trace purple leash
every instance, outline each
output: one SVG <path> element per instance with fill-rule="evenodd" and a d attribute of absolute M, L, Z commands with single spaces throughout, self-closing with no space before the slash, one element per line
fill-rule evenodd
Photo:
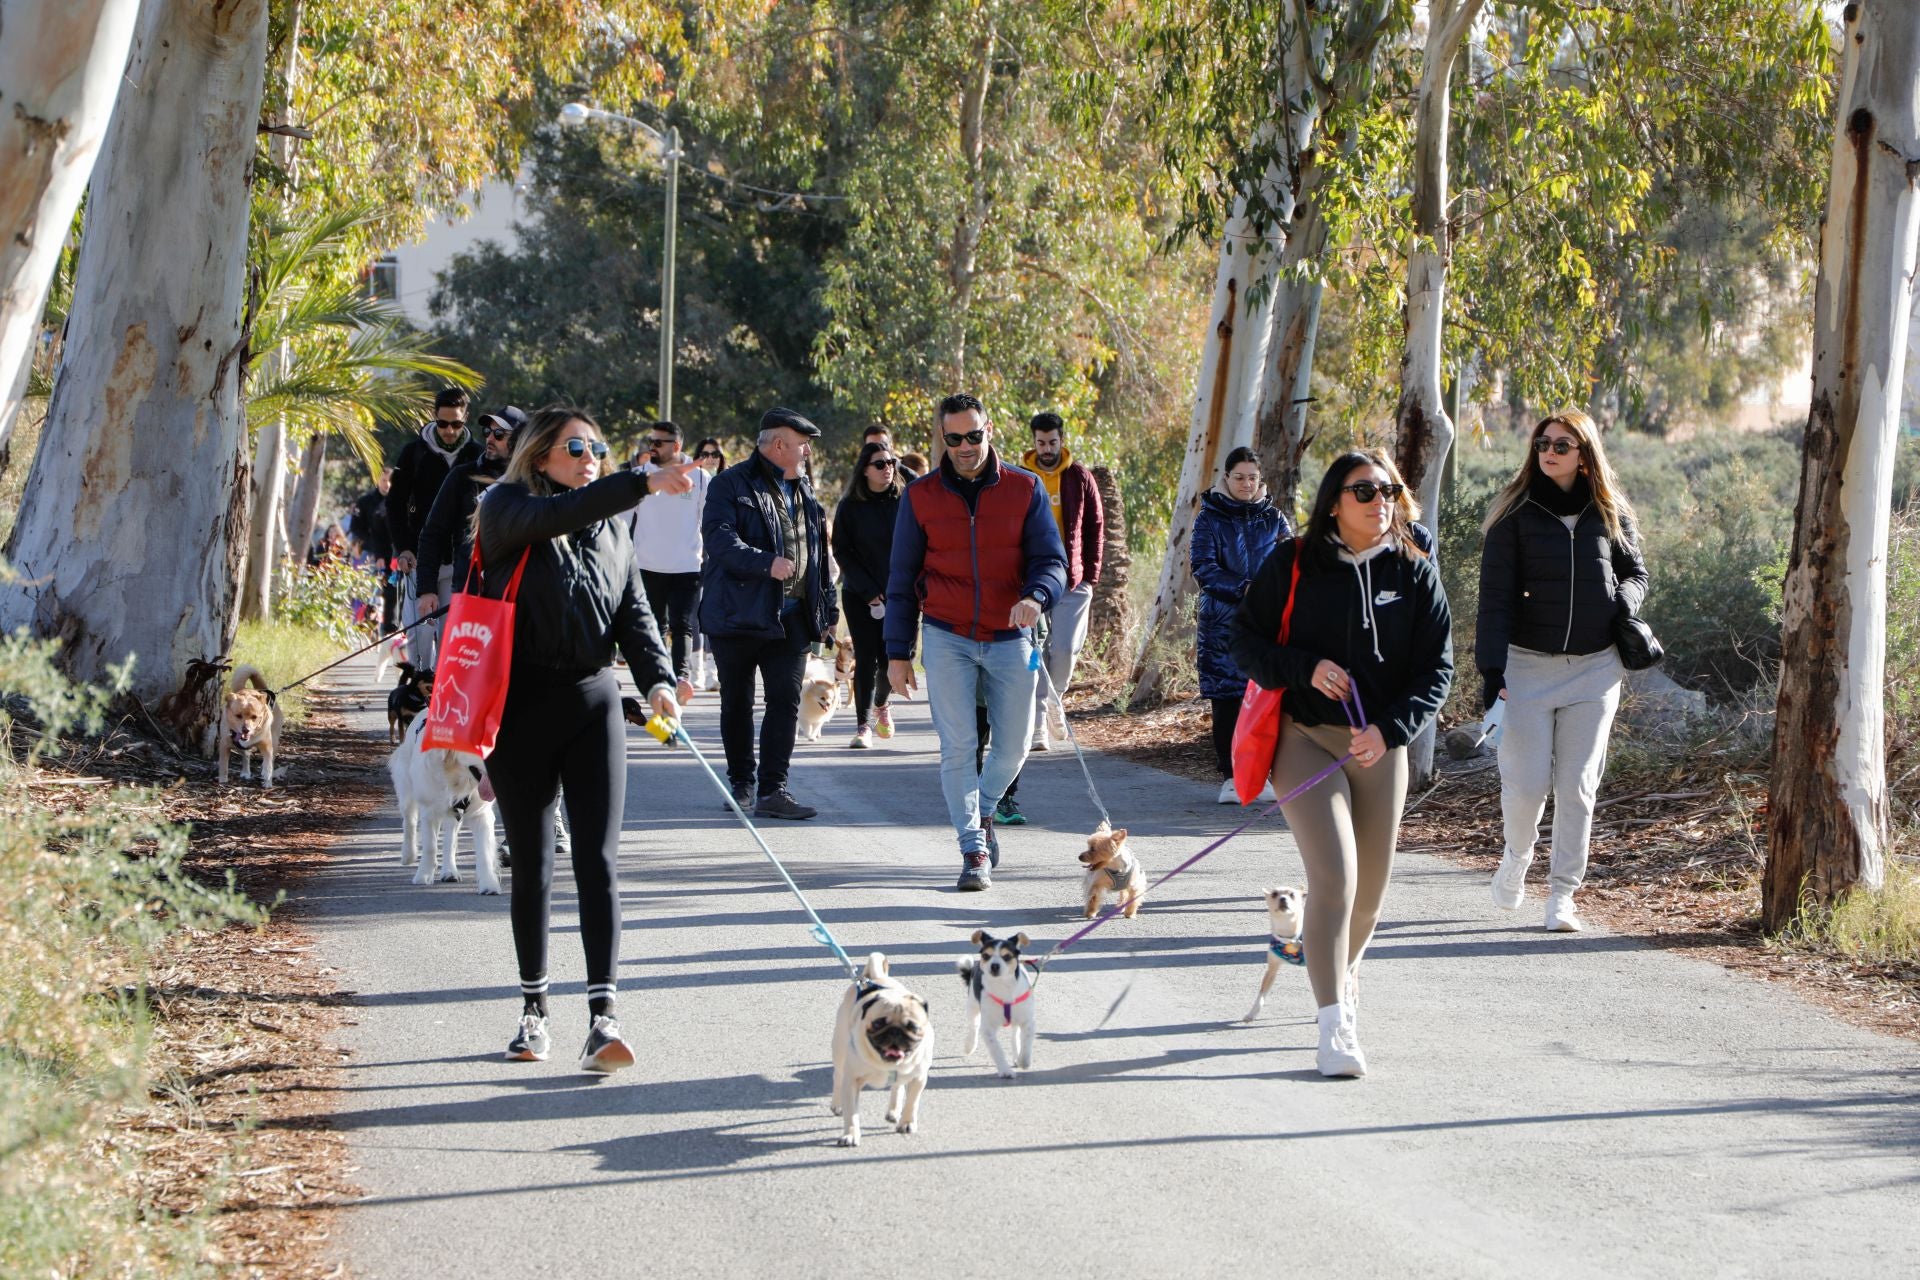
<path fill-rule="evenodd" d="M 1152 892 L 1280 809 L 1332 776 L 1355 756 L 1349 751 L 1236 828 L 1209 844 L 1150 884 L 1146 892 Z M 1036 973 L 1056 955 L 1109 921 L 1122 911 L 1123 905 L 1118 903 L 1055 946 L 1044 956 L 1033 962 Z M 1349 695 L 1340 702 L 1352 729 L 1364 729 L 1368 727 L 1356 685 L 1349 679 Z"/>

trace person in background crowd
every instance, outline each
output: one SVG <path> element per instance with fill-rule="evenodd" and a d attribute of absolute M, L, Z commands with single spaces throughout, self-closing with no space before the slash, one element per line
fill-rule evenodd
<path fill-rule="evenodd" d="M 981 401 L 965 393 L 945 397 L 937 413 L 946 450 L 937 471 L 909 484 L 900 509 L 890 566 L 885 634 L 893 692 L 908 697 L 917 684 L 912 661 L 918 639 L 927 676 L 929 705 L 940 746 L 940 784 L 962 857 L 959 891 L 988 889 L 999 852 L 993 810 L 1024 763 L 1034 719 L 1033 627 L 1066 590 L 1065 552 L 1039 476 L 1001 462 L 991 443 L 993 430 Z M 992 740 L 982 765 L 976 769 L 976 705 L 984 693 Z"/>
<path fill-rule="evenodd" d="M 1331 767 L 1335 772 L 1282 807 L 1307 873 L 1303 943 L 1319 1028 L 1318 1071 L 1327 1077 L 1362 1077 L 1367 1069 L 1357 1036 L 1358 966 L 1377 925 L 1395 854 L 1408 777 L 1407 746 L 1437 714 L 1451 684 L 1453 665 L 1449 605 L 1433 559 L 1415 545 L 1409 527 L 1418 510 L 1389 458 L 1353 451 L 1335 460 L 1317 488 L 1305 537 L 1282 542 L 1256 573 L 1231 623 L 1230 652 L 1237 666 L 1265 689 L 1285 690 L 1271 785 L 1284 796 Z M 1366 727 L 1351 725 L 1346 701 L 1356 693 Z M 1276 639 L 1291 595 L 1293 607 L 1287 643 Z"/>
<path fill-rule="evenodd" d="M 808 647 L 831 643 L 838 619 L 823 512 L 802 472 L 819 428 L 799 413 L 778 406 L 762 416 L 756 451 L 712 480 L 702 520 L 703 553 L 701 623 L 719 674 L 722 734 L 730 784 L 741 809 L 752 803 L 755 816 L 799 820 L 815 817 L 817 810 L 796 800 L 787 786 Z M 765 706 L 756 761 L 753 724 L 754 674 L 764 686 Z"/>
<path fill-rule="evenodd" d="M 466 425 L 469 397 L 463 389 L 448 387 L 436 394 L 434 419 L 403 447 L 395 462 L 387 499 L 387 513 L 397 570 L 405 576 L 406 590 L 403 599 L 402 624 L 411 627 L 426 611 L 420 611 L 412 577 L 417 569 L 417 542 L 438 491 L 454 464 L 476 462 L 483 452 L 480 444 L 470 438 Z M 416 667 L 431 669 L 437 657 L 439 622 L 409 631 L 409 649 Z"/>
<path fill-rule="evenodd" d="M 1100 493 L 1089 468 L 1073 460 L 1064 440 L 1064 422 L 1058 414 L 1042 411 L 1029 420 L 1033 447 L 1023 456 L 1022 464 L 1041 478 L 1047 493 L 1051 513 L 1061 533 L 1067 560 L 1067 590 L 1049 610 L 1043 657 L 1047 678 L 1041 681 L 1032 749 L 1049 750 L 1052 740 L 1067 738 L 1064 698 L 1070 686 L 1076 659 L 1086 639 L 1094 589 L 1101 575 L 1105 522 Z"/>
<path fill-rule="evenodd" d="M 704 691 L 712 691 L 718 688 L 718 674 L 699 621 L 700 605 L 700 592 L 696 591 L 691 640 L 696 670 L 705 678 L 695 682 L 696 687 Z M 694 458 L 711 479 L 726 467 L 726 461 L 718 438 L 708 437 L 701 440 L 695 449 Z"/>
<path fill-rule="evenodd" d="M 1191 570 L 1202 592 L 1197 615 L 1197 656 L 1201 695 L 1211 703 L 1213 745 L 1222 782 L 1218 795 L 1219 804 L 1238 804 L 1233 782 L 1232 741 L 1248 678 L 1234 662 L 1229 646 L 1232 619 L 1255 575 L 1280 539 L 1293 536 L 1288 521 L 1267 498 L 1257 453 L 1242 445 L 1227 456 L 1221 487 L 1206 491 L 1191 534 Z M 1270 783 L 1258 799 L 1265 803 L 1274 799 Z"/>
<path fill-rule="evenodd" d="M 926 474 L 931 464 L 924 454 L 910 451 L 896 455 L 899 459 L 903 482 L 908 483 Z"/>
<path fill-rule="evenodd" d="M 1490 889 L 1496 907 L 1519 909 L 1548 792 L 1554 804 L 1546 930 L 1571 933 L 1582 928 L 1572 900 L 1586 873 L 1593 811 L 1625 672 L 1614 643 L 1614 622 L 1642 606 L 1650 577 L 1641 555 L 1634 511 L 1607 460 L 1598 428 L 1588 414 L 1570 408 L 1545 419 L 1533 430 L 1522 465 L 1491 505 L 1485 524 L 1476 645 L 1485 708 L 1505 698 L 1504 730 L 1498 750 L 1505 849 Z"/>
<path fill-rule="evenodd" d="M 339 522 L 329 524 L 310 548 L 307 560 L 308 567 L 317 567 L 327 562 L 346 563 L 349 556 L 349 545 L 346 531 Z"/>
<path fill-rule="evenodd" d="M 497 599 L 519 570 L 511 674 L 496 743 L 487 767 L 514 862 L 510 916 L 523 998 L 519 1025 L 505 1052 L 510 1060 L 544 1060 L 550 1051 L 548 954 L 555 810 L 562 789 L 574 843 L 572 860 L 586 967 L 589 1032 L 578 1063 L 584 1072 L 609 1073 L 634 1063 L 614 1012 L 622 926 L 616 858 L 625 805 L 626 761 L 625 722 L 611 659 L 617 647 L 655 713 L 674 718 L 694 691 L 673 683 L 632 553 L 624 514 L 644 498 L 687 491 L 692 463 L 646 475 L 622 471 L 597 479 L 606 446 L 591 417 L 558 405 L 540 410 L 523 430 L 502 479 L 487 490 L 475 513 L 475 536 L 483 552 L 483 593 Z"/>
<path fill-rule="evenodd" d="M 373 488 L 360 496 L 355 502 L 348 520 L 348 531 L 357 553 L 375 560 L 381 583 L 381 611 L 379 629 L 382 636 L 391 633 L 397 626 L 398 583 L 394 580 L 391 563 L 394 551 L 386 514 L 386 497 L 392 480 L 392 467 L 382 469 Z"/>
<path fill-rule="evenodd" d="M 671 635 L 670 650 L 675 675 L 698 688 L 704 683 L 704 654 L 693 649 L 693 619 L 700 587 L 702 555 L 701 521 L 711 476 L 697 464 L 689 473 L 694 485 L 688 493 L 671 495 L 636 508 L 631 519 L 632 542 L 656 623 L 663 636 Z M 643 474 L 690 461 L 682 449 L 683 433 L 676 423 L 664 420 L 653 423 L 647 436 L 647 454 L 637 469 Z"/>
<path fill-rule="evenodd" d="M 840 571 L 842 611 L 854 647 L 855 665 L 852 681 L 856 728 L 850 747 L 869 748 L 875 735 L 885 740 L 893 736 L 893 721 L 887 703 L 889 688 L 883 676 L 885 660 L 883 632 L 889 566 L 900 497 L 904 489 L 890 445 L 871 440 L 862 446 L 847 487 L 834 515 L 831 538 L 834 559 Z"/>
<path fill-rule="evenodd" d="M 422 527 L 416 548 L 415 586 L 419 611 L 425 615 L 450 601 L 452 592 L 467 590 L 472 548 L 472 516 L 483 493 L 505 473 L 518 433 L 526 427 L 527 416 L 523 410 L 511 405 L 481 417 L 476 424 L 484 437 L 481 457 L 454 466 L 441 486 Z"/>

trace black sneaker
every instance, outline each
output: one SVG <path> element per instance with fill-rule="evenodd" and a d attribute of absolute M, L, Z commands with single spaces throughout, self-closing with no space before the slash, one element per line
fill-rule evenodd
<path fill-rule="evenodd" d="M 607 1014 L 593 1017 L 589 1035 L 581 1054 L 579 1066 L 582 1071 L 606 1074 L 632 1066 L 635 1060 L 632 1050 L 623 1039 L 616 1019 Z"/>
<path fill-rule="evenodd" d="M 1029 821 L 1019 807 L 1017 800 L 1012 794 L 1003 797 L 994 809 L 994 819 L 998 825 L 1024 825 Z"/>
<path fill-rule="evenodd" d="M 518 1030 L 507 1046 L 505 1057 L 510 1060 L 523 1061 L 545 1061 L 550 1053 L 550 1036 L 547 1017 L 529 1011 L 522 1014 Z"/>
<path fill-rule="evenodd" d="M 960 892 L 981 891 L 991 887 L 987 853 L 969 853 L 963 855 L 963 868 L 955 886 Z"/>
<path fill-rule="evenodd" d="M 995 826 L 995 810 L 989 809 L 982 813 L 982 827 L 985 839 L 990 867 L 997 868 L 1000 852 Z"/>
<path fill-rule="evenodd" d="M 759 797 L 753 811 L 755 817 L 795 820 L 809 819 L 817 815 L 817 809 L 798 803 L 786 788 L 782 787 L 775 792 Z"/>
<path fill-rule="evenodd" d="M 735 802 L 743 812 L 752 812 L 755 805 L 755 789 L 753 783 L 735 784 L 730 788 Z M 723 811 L 731 813 L 732 807 L 723 804 Z"/>

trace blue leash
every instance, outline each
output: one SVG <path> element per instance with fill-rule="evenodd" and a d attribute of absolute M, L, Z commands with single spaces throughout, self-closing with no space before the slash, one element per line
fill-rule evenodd
<path fill-rule="evenodd" d="M 830 950 L 844 966 L 853 980 L 858 981 L 861 972 L 808 901 L 804 894 L 733 796 L 732 789 L 723 782 L 686 731 L 682 722 L 676 719 L 671 722 L 674 734 L 689 750 L 726 800 L 727 806 L 741 822 L 765 856 L 769 860 L 798 900 L 812 922 L 809 932 L 813 939 Z"/>

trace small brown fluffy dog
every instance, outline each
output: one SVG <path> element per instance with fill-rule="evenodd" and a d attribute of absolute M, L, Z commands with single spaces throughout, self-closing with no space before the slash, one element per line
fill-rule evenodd
<path fill-rule="evenodd" d="M 1130 919 L 1135 917 L 1144 898 L 1147 882 L 1144 869 L 1126 847 L 1127 829 L 1112 829 L 1104 822 L 1089 838 L 1087 850 L 1078 856 L 1080 863 L 1089 869 L 1083 881 L 1086 900 L 1085 918 L 1091 919 L 1099 913 L 1104 895 L 1111 891 L 1123 905 L 1121 914 Z"/>
<path fill-rule="evenodd" d="M 839 688 L 824 660 L 810 658 L 805 665 L 799 709 L 799 733 L 808 742 L 818 742 L 824 727 L 841 704 Z"/>
<path fill-rule="evenodd" d="M 849 638 L 838 638 L 836 642 L 836 648 L 834 662 L 834 677 L 836 686 L 845 686 L 841 696 L 843 702 L 850 703 L 852 699 L 852 682 L 856 666 L 853 642 Z"/>
<path fill-rule="evenodd" d="M 241 780 L 250 779 L 253 752 L 262 753 L 262 789 L 272 789 L 277 738 L 285 718 L 260 670 L 244 663 L 233 672 L 230 692 L 225 696 L 217 750 L 219 782 L 228 783 L 230 751 L 238 749 L 242 757 Z"/>

